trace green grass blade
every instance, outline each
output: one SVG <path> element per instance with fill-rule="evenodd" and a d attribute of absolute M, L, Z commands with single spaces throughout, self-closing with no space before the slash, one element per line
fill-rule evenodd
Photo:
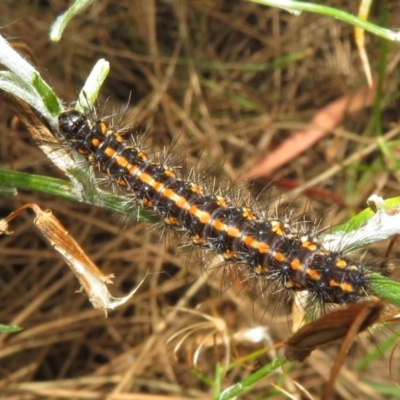
<path fill-rule="evenodd" d="M 249 376 L 242 381 L 238 383 L 223 391 L 222 394 L 215 398 L 214 400 L 229 400 L 235 398 L 242 393 L 250 388 L 259 381 L 263 379 L 268 375 L 273 372 L 290 361 L 278 358 L 260 369 Z"/>
<path fill-rule="evenodd" d="M 75 189 L 73 184 L 67 181 L 58 179 L 20 172 L 4 170 L 0 169 L 0 184 L 7 185 L 21 189 L 38 191 L 49 194 L 72 201 L 83 202 L 87 204 L 100 207 L 129 217 L 136 220 L 140 220 L 153 223 L 158 220 L 140 207 L 133 201 L 127 201 L 126 197 L 94 189 L 90 196 L 82 198 L 80 192 Z"/>
<path fill-rule="evenodd" d="M 73 18 L 82 11 L 86 8 L 90 6 L 95 0 L 75 0 L 75 2 L 71 5 L 69 9 L 59 16 L 53 24 L 50 31 L 50 40 L 57 42 L 61 39 L 63 32 L 72 18 Z"/>
<path fill-rule="evenodd" d="M 328 16 L 342 21 L 354 26 L 359 27 L 379 37 L 392 41 L 400 41 L 400 33 L 398 32 L 383 28 L 364 20 L 344 11 L 331 7 L 302 1 L 282 0 L 247 0 L 249 1 L 263 5 L 285 9 L 287 11 L 299 12 L 304 11 Z"/>
<path fill-rule="evenodd" d="M 11 326 L 0 324 L 0 333 L 14 333 L 18 332 L 22 330 L 23 329 L 17 326 Z"/>

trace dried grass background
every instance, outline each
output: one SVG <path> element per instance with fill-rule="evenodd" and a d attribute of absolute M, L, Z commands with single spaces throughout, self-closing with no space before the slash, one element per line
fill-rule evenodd
<path fill-rule="evenodd" d="M 206 169 L 213 165 L 222 181 L 229 176 L 237 179 L 313 117 L 323 107 L 337 99 L 355 92 L 366 83 L 353 39 L 353 28 L 330 18 L 307 14 L 300 16 L 242 1 L 156 1 L 149 0 L 99 1 L 70 23 L 60 43 L 49 43 L 49 26 L 68 5 L 66 1 L 35 1 L 21 0 L 0 2 L 0 23 L 3 35 L 35 64 L 68 107 L 75 99 L 93 65 L 100 58 L 107 58 L 112 68 L 101 95 L 108 109 L 124 110 L 131 95 L 126 117 L 133 119 L 141 132 L 149 130 L 157 149 L 175 143 L 176 158 Z M 25 329 L 17 335 L 0 335 L 0 398 L 14 399 L 57 398 L 101 399 L 211 399 L 214 393 L 206 381 L 192 373 L 190 361 L 203 332 L 186 342 L 176 356 L 168 339 L 180 329 L 203 320 L 172 308 L 177 305 L 193 309 L 203 302 L 201 310 L 224 319 L 231 333 L 260 324 L 267 328 L 273 344 L 290 335 L 289 317 L 274 305 L 267 308 L 268 296 L 250 296 L 237 280 L 229 289 L 230 278 L 221 268 L 209 277 L 196 257 L 175 249 L 178 243 L 173 237 L 159 243 L 160 229 L 132 221 L 128 222 L 104 211 L 34 193 L 20 192 L 17 197 L 0 199 L 0 217 L 30 201 L 52 210 L 103 272 L 117 275 L 111 291 L 116 295 L 126 294 L 148 271 L 152 272 L 129 304 L 104 318 L 103 313 L 92 308 L 85 295 L 77 294 L 78 282 L 57 254 L 32 225 L 32 215 L 25 214 L 12 224 L 14 235 L 0 238 L 0 323 L 17 324 Z M 364 208 L 367 197 L 375 192 L 389 198 L 399 194 L 399 175 L 381 167 L 378 150 L 361 161 L 372 169 L 347 168 L 322 181 L 310 196 L 302 195 L 294 201 L 295 215 L 309 208 L 325 215 L 324 226 L 346 221 L 355 210 Z M 274 173 L 273 193 L 264 197 L 295 200 L 281 182 L 306 183 L 361 149 L 373 134 L 371 105 L 345 117 L 339 126 L 312 148 Z M 294 365 L 286 379 L 274 374 L 242 398 L 287 398 L 275 386 L 292 393 L 295 398 L 303 398 L 294 381 L 302 385 L 318 400 L 338 348 L 334 346 L 315 352 L 303 365 Z M 62 177 L 33 143 L 22 125 L 16 124 L 5 102 L 0 103 L 0 162 L 4 168 Z M 390 386 L 388 355 L 372 363 L 364 372 L 354 372 L 355 364 L 377 346 L 369 335 L 357 343 L 337 384 L 336 398 L 385 398 L 366 384 L 371 380 Z M 398 48 L 390 43 L 381 125 L 385 134 L 398 123 Z M 235 367 L 222 381 L 223 388 L 238 382 L 276 355 L 272 352 L 254 361 Z M 223 360 L 223 347 L 213 345 L 200 354 L 198 369 L 209 379 L 213 379 L 217 359 Z M 373 71 L 377 70 L 382 47 L 379 39 L 368 36 L 367 49 Z M 400 5 L 390 1 L 389 26 L 400 26 Z M 255 345 L 236 345 L 240 357 L 270 345 L 266 342 Z M 328 4 L 356 14 L 358 3 L 331 0 Z M 264 178 L 242 190 L 256 193 L 270 183 Z M 393 378 L 399 382 L 399 361 L 395 354 L 392 364 Z M 379 21 L 378 10 L 372 10 L 371 20 Z M 383 245 L 372 250 L 383 256 Z M 392 149 L 395 158 L 399 150 Z"/>

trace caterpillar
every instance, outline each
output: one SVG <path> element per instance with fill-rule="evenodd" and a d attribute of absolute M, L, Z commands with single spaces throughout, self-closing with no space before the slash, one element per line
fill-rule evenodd
<path fill-rule="evenodd" d="M 311 297 L 322 304 L 331 303 L 341 304 L 354 303 L 368 296 L 370 284 L 365 266 L 360 262 L 354 261 L 340 251 L 332 251 L 325 248 L 314 233 L 298 230 L 287 221 L 277 218 L 268 217 L 246 205 L 231 201 L 227 196 L 222 196 L 180 175 L 177 167 L 168 167 L 165 162 L 154 161 L 149 158 L 136 139 L 126 140 L 122 131 L 114 127 L 105 120 L 97 117 L 95 112 L 81 112 L 71 108 L 58 116 L 58 129 L 62 140 L 69 149 L 78 152 L 122 190 L 131 195 L 146 209 L 158 215 L 165 223 L 188 236 L 193 245 L 216 253 L 222 256 L 226 262 L 235 263 L 246 270 L 251 276 L 289 291 L 308 291 Z"/>

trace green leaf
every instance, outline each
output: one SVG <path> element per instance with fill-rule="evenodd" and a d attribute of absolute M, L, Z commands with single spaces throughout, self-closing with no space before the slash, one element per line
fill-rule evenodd
<path fill-rule="evenodd" d="M 53 195 L 62 198 L 78 202 L 84 202 L 88 204 L 100 207 L 129 217 L 135 220 L 142 220 L 148 222 L 155 222 L 159 219 L 153 217 L 152 215 L 141 208 L 133 201 L 126 200 L 126 197 L 92 188 L 92 192 L 83 198 L 81 196 L 80 191 L 76 189 L 72 183 L 59 179 L 42 176 L 21 172 L 4 170 L 0 169 L 0 184 L 8 185 L 22 189 L 38 191 Z"/>
<path fill-rule="evenodd" d="M 384 200 L 380 197 L 376 195 L 372 195 L 368 200 L 370 207 L 362 211 L 348 222 L 338 227 L 331 233 L 323 235 L 319 238 L 326 248 L 333 251 L 340 249 L 342 251 L 349 251 L 361 248 L 367 245 L 390 238 L 396 235 L 400 234 L 400 197 Z"/>
<path fill-rule="evenodd" d="M 5 185 L 1 185 L 0 183 L 0 197 L 8 197 L 15 196 L 19 193 L 18 192 L 14 187 L 12 187 Z"/>
<path fill-rule="evenodd" d="M 86 81 L 84 86 L 80 92 L 78 101 L 76 107 L 77 110 L 84 112 L 87 107 L 91 108 L 95 102 L 98 96 L 100 90 L 103 84 L 109 73 L 110 69 L 109 62 L 104 59 L 100 59 L 96 63 Z"/>
<path fill-rule="evenodd" d="M 223 391 L 222 394 L 215 398 L 215 400 L 227 400 L 235 398 L 246 390 L 250 389 L 252 385 L 259 381 L 263 379 L 268 375 L 289 362 L 288 360 L 278 358 L 270 363 L 261 368 L 240 382 Z"/>
<path fill-rule="evenodd" d="M 377 273 L 372 273 L 370 276 L 370 281 L 371 289 L 372 293 L 381 299 L 383 299 L 394 305 L 400 306 L 400 283 L 396 281 Z"/>
<path fill-rule="evenodd" d="M 380 27 L 370 22 L 364 20 L 344 11 L 335 8 L 303 1 L 281 0 L 247 0 L 249 1 L 263 5 L 285 9 L 287 11 L 295 13 L 299 16 L 299 12 L 304 11 L 328 16 L 345 22 L 351 25 L 359 27 L 377 36 L 388 40 L 397 42 L 400 41 L 400 36 L 399 32 L 394 31 Z"/>
<path fill-rule="evenodd" d="M 23 329 L 17 326 L 11 326 L 0 324 L 0 333 L 14 333 L 18 332 L 22 330 Z"/>
<path fill-rule="evenodd" d="M 9 93 L 13 96 L 22 100 L 31 106 L 48 121 L 49 125 L 54 125 L 55 121 L 54 118 L 61 112 L 62 108 L 61 103 L 51 88 L 42 79 L 38 71 L 22 57 L 19 53 L 14 50 L 4 38 L 0 34 L 0 63 L 9 70 L 7 71 L 0 71 L 0 89 Z"/>
<path fill-rule="evenodd" d="M 34 78 L 32 83 L 47 109 L 52 116 L 58 116 L 62 110 L 62 106 L 54 92 L 40 76 L 39 74 L 35 74 Z"/>
<path fill-rule="evenodd" d="M 359 228 L 366 223 L 376 214 L 370 207 L 368 207 L 355 216 L 347 222 L 333 229 L 332 232 L 349 232 L 355 230 Z M 384 206 L 387 211 L 392 210 L 398 208 L 400 211 L 400 197 L 397 197 L 384 200 Z"/>
<path fill-rule="evenodd" d="M 75 2 L 71 5 L 69 9 L 59 16 L 53 24 L 50 31 L 50 40 L 57 42 L 60 40 L 64 30 L 73 17 L 74 17 L 94 2 L 94 0 L 75 0 Z"/>

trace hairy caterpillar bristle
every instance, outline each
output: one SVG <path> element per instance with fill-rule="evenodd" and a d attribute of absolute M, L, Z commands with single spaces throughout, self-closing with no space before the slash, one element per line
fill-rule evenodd
<path fill-rule="evenodd" d="M 151 159 L 135 136 L 128 140 L 124 136 L 129 130 L 117 128 L 115 121 L 110 124 L 94 110 L 84 112 L 69 110 L 59 115 L 59 131 L 66 146 L 87 158 L 91 164 L 107 177 L 110 183 L 136 199 L 144 208 L 158 215 L 168 227 L 172 227 L 189 239 L 192 246 L 219 254 L 228 263 L 234 263 L 248 282 L 257 279 L 269 285 L 275 291 L 308 291 L 310 299 L 323 305 L 327 303 L 345 304 L 354 303 L 366 297 L 369 292 L 368 274 L 363 264 L 352 260 L 341 252 L 326 249 L 319 240 L 311 224 L 290 221 L 290 215 L 286 218 L 265 216 L 256 205 L 256 201 L 249 201 L 236 196 L 225 195 L 230 189 L 222 189 L 216 184 L 204 184 L 202 179 L 193 171 L 186 174 L 177 166 L 169 166 L 169 154 Z"/>

